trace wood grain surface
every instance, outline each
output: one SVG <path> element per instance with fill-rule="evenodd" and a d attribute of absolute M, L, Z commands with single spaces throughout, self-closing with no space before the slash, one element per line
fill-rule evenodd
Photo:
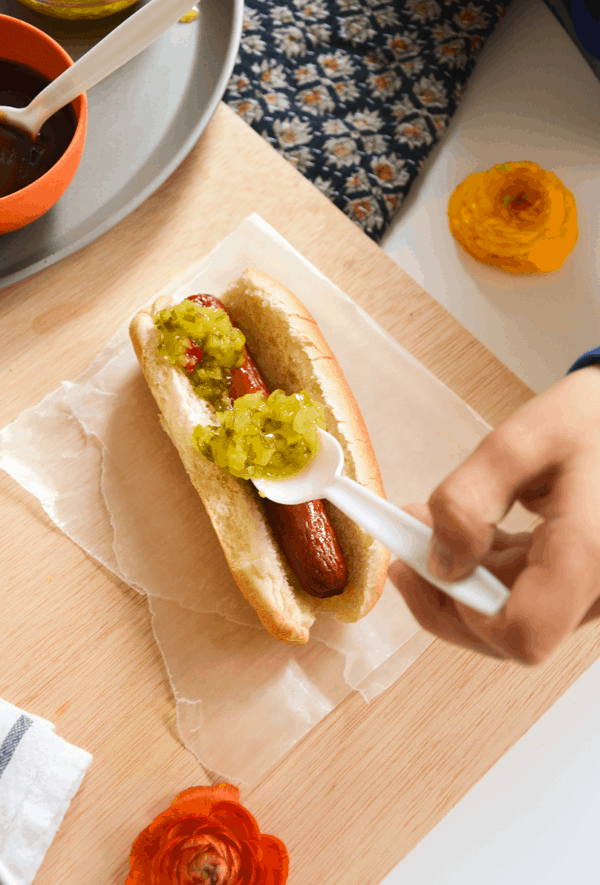
<path fill-rule="evenodd" d="M 79 253 L 0 293 L 0 427 L 86 367 L 135 308 L 217 244 L 249 214 L 255 211 L 358 303 L 418 359 L 494 426 L 533 394 L 321 194 L 223 104 L 197 145 L 169 180 L 133 214 Z M 128 851 L 135 836 L 180 790 L 203 782 L 203 771 L 178 739 L 170 686 L 152 633 L 146 600 L 112 576 L 57 529 L 34 498 L 0 472 L 1 698 L 55 722 L 58 735 L 92 753 L 95 758 L 36 877 L 36 885 L 122 885 L 128 872 Z M 580 630 L 546 665 L 536 669 L 486 659 L 435 640 L 400 680 L 368 705 L 353 692 L 241 798 L 264 830 L 284 840 L 292 857 L 289 885 L 376 885 L 560 696 L 600 654 L 600 624 Z"/>

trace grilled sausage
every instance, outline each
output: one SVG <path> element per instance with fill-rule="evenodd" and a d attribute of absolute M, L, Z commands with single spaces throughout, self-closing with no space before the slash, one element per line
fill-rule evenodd
<path fill-rule="evenodd" d="M 323 598 L 341 594 L 345 589 L 348 579 L 347 566 L 334 529 L 327 514 L 323 501 L 313 501 L 297 505 L 283 505 L 265 499 L 266 510 L 275 534 L 302 589 L 312 596 Z M 229 393 L 233 400 L 246 394 L 258 392 L 268 396 L 270 392 L 249 349 L 244 347 L 245 360 L 242 366 L 233 370 Z M 212 295 L 193 295 L 188 299 L 201 306 L 225 310 L 223 304 Z"/>

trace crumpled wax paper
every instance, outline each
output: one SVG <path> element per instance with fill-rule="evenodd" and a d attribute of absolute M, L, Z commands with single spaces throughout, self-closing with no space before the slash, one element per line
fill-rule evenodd
<path fill-rule="evenodd" d="M 145 383 L 127 333 L 129 318 L 84 374 L 60 387 L 0 432 L 0 466 L 39 499 L 45 511 L 67 535 L 130 586 L 147 595 L 154 629 L 176 700 L 178 729 L 183 743 L 207 769 L 240 785 L 252 783 L 355 688 L 369 701 L 392 684 L 433 640 L 421 629 L 389 580 L 376 608 L 357 624 L 343 624 L 327 613 L 318 616 L 306 646 L 287 645 L 267 633 L 233 581 L 210 522 L 172 444 L 159 425 L 156 405 Z M 257 215 L 251 215 L 209 255 L 163 290 L 184 297 L 197 291 L 219 294 L 248 266 L 255 266 L 289 287 L 313 313 L 349 381 L 370 432 L 389 499 L 399 505 L 426 500 L 435 486 L 470 453 L 490 427 L 470 408 L 420 364 Z M 140 308 L 149 302 L 140 292 Z"/>

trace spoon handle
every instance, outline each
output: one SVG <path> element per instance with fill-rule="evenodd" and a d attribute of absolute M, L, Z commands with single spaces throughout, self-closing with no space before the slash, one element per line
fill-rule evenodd
<path fill-rule="evenodd" d="M 39 132 L 44 122 L 54 113 L 134 57 L 153 42 L 194 5 L 194 0 L 152 0 L 123 22 L 53 81 L 36 96 L 21 116 L 25 126 L 33 132 Z"/>
<path fill-rule="evenodd" d="M 427 568 L 427 561 L 432 529 L 412 516 L 347 477 L 338 474 L 324 492 L 324 496 L 368 533 L 381 542 L 387 549 L 396 554 L 423 578 L 458 601 L 463 603 L 485 615 L 492 616 L 498 613 L 510 595 L 508 588 L 482 566 L 478 566 L 472 575 L 460 581 L 444 581 L 432 575 Z"/>

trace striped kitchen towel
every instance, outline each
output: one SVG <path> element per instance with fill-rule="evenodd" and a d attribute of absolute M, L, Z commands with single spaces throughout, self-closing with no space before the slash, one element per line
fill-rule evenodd
<path fill-rule="evenodd" d="M 55 734 L 52 723 L 0 699 L 0 885 L 30 885 L 34 878 L 92 759 L 89 753 L 70 744 Z"/>

